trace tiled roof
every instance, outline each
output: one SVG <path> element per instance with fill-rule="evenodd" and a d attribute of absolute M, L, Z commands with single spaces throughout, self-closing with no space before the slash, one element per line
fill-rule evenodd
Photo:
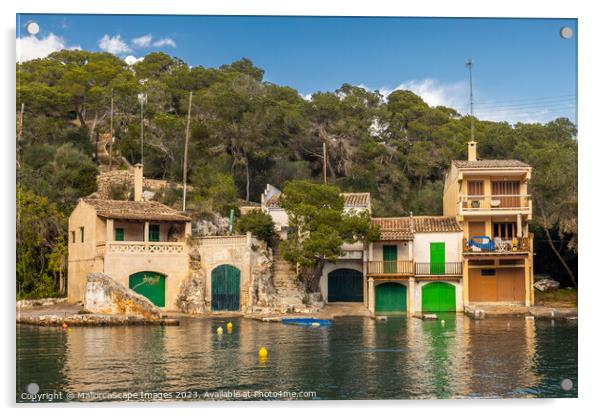
<path fill-rule="evenodd" d="M 453 160 L 452 164 L 459 168 L 526 168 L 531 166 L 521 161 L 517 160 L 479 160 L 475 161 L 461 160 Z"/>
<path fill-rule="evenodd" d="M 372 223 L 379 226 L 381 235 L 380 240 L 387 241 L 397 241 L 412 240 L 413 236 L 411 218 L 409 217 L 392 217 L 388 218 L 373 218 Z"/>
<path fill-rule="evenodd" d="M 344 203 L 345 207 L 368 207 L 370 203 L 370 193 L 343 193 L 342 195 L 344 199 Z"/>
<path fill-rule="evenodd" d="M 344 207 L 365 207 L 369 206 L 370 200 L 370 193 L 342 193 L 344 200 Z M 281 198 L 282 194 L 276 194 L 269 199 L 265 204 L 267 208 L 276 208 L 280 207 Z"/>
<path fill-rule="evenodd" d="M 86 198 L 82 200 L 91 206 L 95 209 L 98 216 L 106 218 L 117 219 L 129 219 L 159 221 L 190 221 L 191 218 L 163 204 L 153 201 L 140 201 L 140 202 L 121 200 L 111 200 Z"/>
<path fill-rule="evenodd" d="M 431 216 L 417 216 L 413 218 L 414 231 L 418 233 L 439 232 L 459 232 L 463 230 L 455 217 Z"/>
<path fill-rule="evenodd" d="M 430 216 L 419 216 L 417 217 L 402 217 L 380 218 L 373 218 L 372 223 L 380 226 L 381 235 L 380 240 L 385 241 L 397 241 L 412 240 L 415 233 L 446 232 L 461 232 L 462 228 L 454 217 Z"/>

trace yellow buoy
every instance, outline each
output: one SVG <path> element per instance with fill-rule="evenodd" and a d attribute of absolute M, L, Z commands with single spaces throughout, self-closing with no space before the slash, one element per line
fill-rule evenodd
<path fill-rule="evenodd" d="M 233 324 L 230 322 L 227 323 L 227 328 L 228 330 L 232 330 L 233 328 Z"/>
<path fill-rule="evenodd" d="M 268 352 L 266 348 L 264 347 L 263 347 L 259 350 L 258 355 L 260 359 L 266 359 L 268 355 Z"/>
<path fill-rule="evenodd" d="M 220 327 L 218 327 L 216 331 L 218 335 L 224 334 L 223 333 L 223 329 L 220 325 Z"/>
<path fill-rule="evenodd" d="M 68 332 L 72 332 L 72 328 L 68 328 Z"/>
<path fill-rule="evenodd" d="M 320 323 L 318 322 L 314 322 L 310 325 L 315 326 L 320 326 Z"/>

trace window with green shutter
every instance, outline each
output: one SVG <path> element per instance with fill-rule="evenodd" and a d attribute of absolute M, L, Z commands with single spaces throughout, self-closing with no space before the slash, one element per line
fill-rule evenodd
<path fill-rule="evenodd" d="M 158 224 L 150 224 L 149 229 L 149 241 L 152 242 L 159 242 L 160 240 L 160 225 Z"/>
<path fill-rule="evenodd" d="M 115 241 L 124 241 L 124 229 L 122 228 L 116 228 L 115 231 Z"/>

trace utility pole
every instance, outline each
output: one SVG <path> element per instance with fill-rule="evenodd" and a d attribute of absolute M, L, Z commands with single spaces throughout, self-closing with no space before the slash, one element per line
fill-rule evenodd
<path fill-rule="evenodd" d="M 466 63 L 466 67 L 468 67 L 469 72 L 470 94 L 470 103 L 471 125 L 471 141 L 474 141 L 474 111 L 473 92 L 472 69 L 474 64 L 471 58 Z"/>
<path fill-rule="evenodd" d="M 184 159 L 183 166 L 183 200 L 182 211 L 186 210 L 187 183 L 187 168 L 188 154 L 189 134 L 191 114 L 192 94 L 193 94 L 191 90 L 189 94 L 188 106 L 188 110 L 186 127 L 185 136 Z"/>
<path fill-rule="evenodd" d="M 25 104 L 26 103 L 22 102 L 21 107 L 19 119 L 19 125 L 18 140 L 20 141 L 22 140 L 23 132 L 23 126 L 24 110 Z"/>
<path fill-rule="evenodd" d="M 323 142 L 323 178 L 324 184 L 327 184 L 327 147 L 326 142 Z"/>
<path fill-rule="evenodd" d="M 113 122 L 114 100 L 114 91 L 112 87 L 111 92 L 111 96 L 110 117 L 110 131 L 109 152 L 109 170 L 112 170 L 112 158 L 113 154 L 112 150 L 113 146 L 114 131 L 113 130 Z"/>
<path fill-rule="evenodd" d="M 100 164 L 99 159 L 98 153 L 99 137 L 99 133 L 97 129 L 96 134 L 96 138 L 95 155 L 95 161 L 98 166 Z"/>
<path fill-rule="evenodd" d="M 146 94 L 140 94 L 139 97 L 140 102 L 141 120 L 141 159 L 140 163 L 144 165 L 144 113 L 143 106 L 144 108 L 144 103 L 146 100 Z"/>

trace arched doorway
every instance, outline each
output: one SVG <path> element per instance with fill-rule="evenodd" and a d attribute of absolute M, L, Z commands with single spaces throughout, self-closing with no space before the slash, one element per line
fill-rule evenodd
<path fill-rule="evenodd" d="M 422 312 L 452 312 L 456 310 L 456 289 L 454 285 L 443 282 L 434 282 L 426 284 L 422 288 Z"/>
<path fill-rule="evenodd" d="M 145 297 L 158 307 L 165 307 L 165 275 L 156 272 L 148 271 L 141 271 L 133 274 L 129 276 L 129 288 L 139 294 Z"/>
<path fill-rule="evenodd" d="M 363 274 L 356 270 L 343 268 L 332 271 L 328 275 L 328 302 L 363 302 Z"/>
<path fill-rule="evenodd" d="M 375 287 L 375 309 L 376 313 L 401 313 L 406 312 L 407 290 L 405 286 L 399 283 L 390 282 L 380 284 Z"/>
<path fill-rule="evenodd" d="M 240 270 L 232 265 L 221 265 L 212 270 L 211 276 L 211 307 L 213 311 L 238 311 L 240 308 Z"/>

